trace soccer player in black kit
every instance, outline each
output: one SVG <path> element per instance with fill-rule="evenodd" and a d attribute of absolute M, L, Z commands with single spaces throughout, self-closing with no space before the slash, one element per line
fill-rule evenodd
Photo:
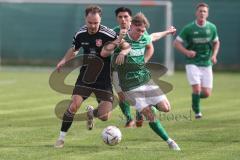
<path fill-rule="evenodd" d="M 82 26 L 78 32 L 74 35 L 72 46 L 66 53 L 62 60 L 57 64 L 57 69 L 60 70 L 63 65 L 70 60 L 76 56 L 75 53 L 77 51 L 81 48 L 83 48 L 83 53 L 84 57 L 83 60 L 91 61 L 91 57 L 96 57 L 101 60 L 103 65 L 95 80 L 88 82 L 90 81 L 85 80 L 85 71 L 87 70 L 87 66 L 82 66 L 77 81 L 73 90 L 72 96 L 72 100 L 68 108 L 63 115 L 63 119 L 60 134 L 58 139 L 55 144 L 55 148 L 62 148 L 64 145 L 64 139 L 66 135 L 68 130 L 71 126 L 75 114 L 81 105 L 84 100 L 89 97 L 91 93 L 94 93 L 99 103 L 98 107 L 95 109 L 89 105 L 87 108 L 87 126 L 89 130 L 93 128 L 93 118 L 97 117 L 103 121 L 106 121 L 109 117 L 110 113 L 112 109 L 113 96 L 112 92 L 111 75 L 111 57 L 104 58 L 99 55 L 103 47 L 106 42 L 113 41 L 113 43 L 119 44 L 121 41 L 121 36 L 117 37 L 116 33 L 112 30 L 105 26 L 101 25 L 101 17 L 102 11 L 100 7 L 95 5 L 91 5 L 85 9 L 85 21 L 86 25 Z M 93 65 L 95 67 L 94 61 L 89 63 L 89 65 Z"/>

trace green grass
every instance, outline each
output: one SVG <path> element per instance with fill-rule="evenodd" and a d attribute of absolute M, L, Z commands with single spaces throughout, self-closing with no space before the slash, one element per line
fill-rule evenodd
<path fill-rule="evenodd" d="M 54 149 L 53 145 L 58 137 L 61 121 L 55 117 L 54 110 L 56 104 L 63 99 L 69 99 L 71 95 L 64 95 L 51 90 L 48 84 L 48 79 L 52 70 L 23 70 L 21 67 L 19 70 L 7 69 L 0 70 L 0 160 L 7 160 L 82 160 L 120 159 L 137 160 L 150 160 L 161 159 L 189 160 L 206 159 L 217 160 L 221 159 L 228 160 L 238 160 L 240 156 L 239 149 L 240 145 L 240 111 L 239 107 L 240 101 L 240 73 L 215 73 L 214 78 L 214 88 L 212 97 L 202 101 L 202 110 L 204 116 L 202 120 L 194 120 L 190 115 L 190 94 L 191 90 L 186 80 L 185 72 L 178 72 L 173 76 L 163 78 L 175 87 L 168 95 L 172 108 L 171 113 L 161 115 L 162 122 L 171 137 L 177 141 L 183 151 L 179 152 L 174 152 L 168 149 L 167 145 L 156 135 L 149 128 L 147 122 L 145 122 L 143 128 L 129 129 L 124 128 L 124 121 L 120 112 L 119 108 L 115 109 L 110 120 L 106 122 L 96 121 L 96 127 L 91 131 L 86 130 L 85 122 L 74 122 L 66 138 L 65 147 L 62 149 Z M 115 125 L 121 128 L 123 136 L 122 142 L 119 145 L 111 147 L 104 144 L 100 137 L 102 129 L 109 125 Z M 95 104 L 97 103 L 89 101 L 85 103 L 91 103 Z M 72 81 L 74 82 L 74 75 Z"/>

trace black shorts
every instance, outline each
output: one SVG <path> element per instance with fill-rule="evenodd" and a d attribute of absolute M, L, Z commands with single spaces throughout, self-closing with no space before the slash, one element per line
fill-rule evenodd
<path fill-rule="evenodd" d="M 96 84 L 98 83 L 90 84 L 86 84 L 79 82 L 77 82 L 73 90 L 73 95 L 78 95 L 82 96 L 84 100 L 88 98 L 92 93 L 94 93 L 96 97 L 98 102 L 102 101 L 106 101 L 113 102 L 113 96 L 112 85 L 110 84 Z"/>

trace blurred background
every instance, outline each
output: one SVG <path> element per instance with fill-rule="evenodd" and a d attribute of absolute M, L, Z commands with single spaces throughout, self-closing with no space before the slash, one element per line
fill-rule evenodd
<path fill-rule="evenodd" d="M 1 66 L 18 65 L 51 66 L 55 66 L 57 62 L 61 59 L 67 49 L 71 46 L 72 38 L 81 26 L 84 25 L 84 8 L 90 4 L 99 4 L 103 9 L 103 15 L 102 24 L 112 28 L 117 25 L 114 12 L 117 7 L 124 6 L 131 8 L 134 14 L 140 11 L 144 13 L 148 17 L 151 24 L 149 33 L 165 30 L 167 26 L 172 24 L 180 31 L 183 26 L 195 19 L 195 5 L 201 1 L 191 0 L 173 0 L 169 1 L 151 0 L 124 1 L 112 0 L 97 0 L 93 1 L 77 0 L 31 0 L 0 0 L 0 52 Z M 209 17 L 209 21 L 215 23 L 217 27 L 221 43 L 221 47 L 218 58 L 218 63 L 214 68 L 220 70 L 240 70 L 240 42 L 239 38 L 240 34 L 240 9 L 240 0 L 205 0 L 204 2 L 208 3 L 210 7 Z M 152 61 L 165 64 L 169 62 L 171 67 L 178 69 L 182 69 L 184 65 L 184 57 L 174 49 L 171 44 L 176 35 L 166 40 L 161 40 L 154 43 L 155 47 L 155 54 Z"/>

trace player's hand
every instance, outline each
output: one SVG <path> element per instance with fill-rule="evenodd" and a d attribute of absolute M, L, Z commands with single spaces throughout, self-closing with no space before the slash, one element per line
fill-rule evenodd
<path fill-rule="evenodd" d="M 121 65 L 124 64 L 125 56 L 125 55 L 120 53 L 116 58 L 115 64 L 116 63 L 117 65 Z"/>
<path fill-rule="evenodd" d="M 121 29 L 119 33 L 119 39 L 118 37 L 120 43 L 121 41 L 126 35 L 128 30 L 124 28 L 125 29 Z"/>
<path fill-rule="evenodd" d="M 176 32 L 177 31 L 175 27 L 173 26 L 172 26 L 167 29 L 168 33 L 174 35 Z"/>
<path fill-rule="evenodd" d="M 189 50 L 186 54 L 187 57 L 192 58 L 196 56 L 196 52 L 192 50 Z"/>
<path fill-rule="evenodd" d="M 56 67 L 58 72 L 60 72 L 61 69 L 64 64 L 66 63 L 64 59 L 62 60 L 58 63 Z"/>
<path fill-rule="evenodd" d="M 211 59 L 212 63 L 215 64 L 217 63 L 217 59 L 216 56 L 212 56 Z"/>

